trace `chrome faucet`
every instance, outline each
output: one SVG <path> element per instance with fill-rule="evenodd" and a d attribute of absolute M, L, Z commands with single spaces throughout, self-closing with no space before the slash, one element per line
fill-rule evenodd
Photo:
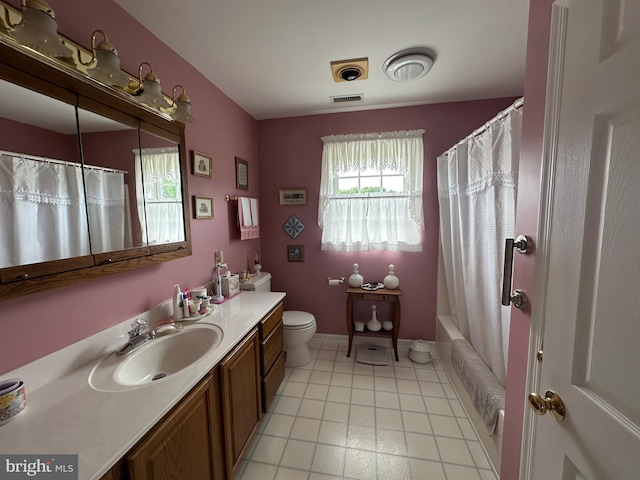
<path fill-rule="evenodd" d="M 156 331 L 153 329 L 149 329 L 146 321 L 142 319 L 137 319 L 131 323 L 131 329 L 129 332 L 129 341 L 115 353 L 118 355 L 122 355 L 130 353 L 134 351 L 151 340 L 156 337 Z"/>

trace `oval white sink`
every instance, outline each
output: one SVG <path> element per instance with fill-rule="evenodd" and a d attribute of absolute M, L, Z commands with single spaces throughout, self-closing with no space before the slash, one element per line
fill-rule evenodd
<path fill-rule="evenodd" d="M 223 331 L 218 327 L 211 324 L 199 324 L 186 327 L 181 331 L 157 338 L 152 340 L 127 356 L 119 356 L 113 353 L 102 359 L 92 371 L 89 378 L 89 382 L 94 389 L 102 391 L 121 391 L 148 385 L 156 381 L 181 371 L 192 364 L 217 347 L 223 339 Z"/>

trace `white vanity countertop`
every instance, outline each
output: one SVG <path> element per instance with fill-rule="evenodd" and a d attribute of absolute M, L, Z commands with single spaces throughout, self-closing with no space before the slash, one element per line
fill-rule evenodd
<path fill-rule="evenodd" d="M 285 293 L 269 292 L 243 292 L 237 296 L 216 307 L 210 315 L 196 322 L 183 322 L 185 329 L 191 324 L 212 323 L 220 327 L 224 333 L 222 341 L 218 347 L 180 372 L 142 387 L 119 392 L 109 393 L 95 390 L 90 385 L 88 379 L 92 370 L 103 357 L 125 343 L 131 319 L 2 376 L 2 378 L 20 378 L 26 383 L 27 409 L 14 420 L 0 427 L 0 451 L 4 454 L 37 454 L 52 456 L 59 454 L 79 454 L 79 479 L 98 479 L 123 456 L 216 365 L 223 359 L 240 340 L 256 326 L 259 321 L 284 299 Z M 170 307 L 170 301 L 161 306 L 163 318 Z"/>

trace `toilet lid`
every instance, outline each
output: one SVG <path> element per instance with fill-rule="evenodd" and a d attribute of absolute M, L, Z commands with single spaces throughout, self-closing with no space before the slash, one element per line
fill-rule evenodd
<path fill-rule="evenodd" d="M 285 327 L 294 328 L 302 328 L 310 325 L 315 322 L 315 317 L 311 314 L 307 312 L 299 311 L 285 311 L 283 314 L 283 323 Z"/>

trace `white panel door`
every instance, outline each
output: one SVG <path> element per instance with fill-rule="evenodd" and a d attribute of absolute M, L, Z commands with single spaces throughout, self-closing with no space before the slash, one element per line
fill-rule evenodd
<path fill-rule="evenodd" d="M 545 305 L 540 305 L 544 318 L 544 356 L 540 372 L 540 395 L 551 389 L 560 396 L 566 408 L 566 418 L 559 423 L 550 415 L 537 417 L 533 447 L 533 478 L 608 480 L 640 478 L 640 0 L 567 0 L 557 3 L 562 11 L 564 29 L 557 55 L 556 95 L 549 96 L 552 102 L 545 131 L 555 139 L 551 153 L 552 171 L 547 210 L 550 214 Z"/>

